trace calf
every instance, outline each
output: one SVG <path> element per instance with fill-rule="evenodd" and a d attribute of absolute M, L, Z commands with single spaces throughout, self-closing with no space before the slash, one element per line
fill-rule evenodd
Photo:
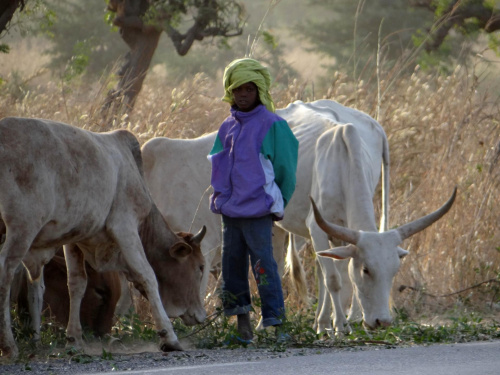
<path fill-rule="evenodd" d="M 114 311 L 121 294 L 120 283 L 118 273 L 114 271 L 99 273 L 86 264 L 87 286 L 82 302 L 80 314 L 81 325 L 99 337 L 109 334 L 116 319 Z M 43 309 L 47 315 L 63 326 L 67 326 L 69 319 L 70 298 L 67 285 L 67 270 L 62 248 L 45 266 L 43 272 L 44 287 L 43 300 Z M 11 288 L 11 301 L 17 304 L 19 311 L 29 311 L 35 338 L 39 337 L 40 326 L 35 326 L 40 319 L 35 315 L 40 313 L 31 306 L 30 294 L 31 284 L 24 266 L 19 268 Z"/>

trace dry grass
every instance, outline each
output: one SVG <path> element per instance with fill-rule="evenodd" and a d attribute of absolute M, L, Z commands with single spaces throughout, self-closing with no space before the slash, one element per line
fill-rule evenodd
<path fill-rule="evenodd" d="M 401 78 L 389 86 L 390 72 L 381 77 L 381 88 L 387 90 L 381 104 L 380 122 L 388 135 L 391 151 L 391 207 L 390 226 L 398 226 L 442 206 L 455 186 L 459 187 L 457 199 L 451 211 L 436 224 L 406 241 L 403 246 L 411 252 L 404 260 L 395 281 L 394 299 L 395 305 L 415 314 L 441 311 L 460 302 L 469 308 L 482 310 L 498 300 L 498 285 L 491 283 L 448 297 L 432 298 L 427 293 L 438 295 L 449 294 L 490 279 L 498 279 L 500 268 L 500 195 L 498 191 L 500 179 L 500 166 L 497 162 L 500 155 L 500 133 L 498 103 L 481 88 L 482 82 L 474 68 L 457 67 L 450 76 L 440 77 L 416 70 L 412 76 Z M 173 88 L 160 77 L 149 74 L 132 115 L 103 124 L 99 117 L 99 109 L 107 90 L 113 82 L 74 83 L 70 86 L 49 80 L 48 76 L 38 77 L 36 84 L 16 78 L 23 86 L 21 91 L 17 90 L 13 76 L 8 77 L 0 98 L 0 117 L 9 116 L 42 117 L 61 121 L 95 131 L 102 131 L 114 128 L 126 128 L 134 132 L 142 143 L 155 136 L 190 138 L 215 130 L 227 114 L 227 104 L 220 102 L 220 83 L 211 81 L 202 74 Z M 294 80 L 284 89 L 274 90 L 273 95 L 279 108 L 297 99 L 306 101 L 322 98 L 329 98 L 375 115 L 377 92 L 364 82 L 353 82 L 341 74 L 331 77 L 331 85 L 327 92 L 313 94 L 310 84 Z M 308 269 L 311 293 L 314 289 L 313 257 L 306 251 L 305 263 Z M 396 291 L 400 285 L 407 285 L 420 290 Z M 301 308 L 292 293 L 288 302 Z"/>

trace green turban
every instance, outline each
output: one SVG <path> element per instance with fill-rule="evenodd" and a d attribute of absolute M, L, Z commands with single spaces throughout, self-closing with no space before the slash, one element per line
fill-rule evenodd
<path fill-rule="evenodd" d="M 258 89 L 260 102 L 271 112 L 275 112 L 275 106 L 269 91 L 271 83 L 271 77 L 268 69 L 255 60 L 250 58 L 244 58 L 232 61 L 226 68 L 224 72 L 223 82 L 224 86 L 225 94 L 222 100 L 231 104 L 234 105 L 234 98 L 232 92 L 232 90 L 246 83 L 251 82 L 255 83 Z"/>

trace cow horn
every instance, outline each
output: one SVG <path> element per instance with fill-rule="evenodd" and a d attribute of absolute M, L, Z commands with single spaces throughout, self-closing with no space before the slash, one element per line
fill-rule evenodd
<path fill-rule="evenodd" d="M 324 220 L 319 211 L 312 197 L 310 195 L 310 199 L 313 207 L 315 219 L 320 228 L 328 234 L 336 238 L 352 244 L 355 246 L 359 239 L 359 233 L 354 230 L 328 222 Z"/>
<path fill-rule="evenodd" d="M 403 240 L 409 237 L 418 232 L 423 230 L 438 220 L 449 211 L 456 197 L 457 187 L 455 187 L 452 195 L 446 203 L 440 208 L 432 213 L 408 223 L 401 226 L 397 230 Z"/>
<path fill-rule="evenodd" d="M 202 240 L 204 237 L 206 233 L 206 227 L 204 224 L 203 226 L 199 232 L 192 237 L 191 241 L 196 244 L 200 245 Z"/>

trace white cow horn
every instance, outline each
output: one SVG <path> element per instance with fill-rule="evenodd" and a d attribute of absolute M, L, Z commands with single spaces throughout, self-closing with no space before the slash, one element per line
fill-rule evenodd
<path fill-rule="evenodd" d="M 359 233 L 354 230 L 328 222 L 324 220 L 319 211 L 312 197 L 310 197 L 312 204 L 314 212 L 315 219 L 320 228 L 328 234 L 336 238 L 355 245 L 358 241 L 359 237 Z"/>
<path fill-rule="evenodd" d="M 199 232 L 195 235 L 192 237 L 191 241 L 196 244 L 200 245 L 200 244 L 206 233 L 206 227 L 204 224 L 203 226 Z"/>
<path fill-rule="evenodd" d="M 444 215 L 448 212 L 454 202 L 456 196 L 457 188 L 455 187 L 452 195 L 446 203 L 440 208 L 432 213 L 408 223 L 401 226 L 397 229 L 402 239 L 403 240 L 422 230 L 426 228 L 438 220 Z"/>

